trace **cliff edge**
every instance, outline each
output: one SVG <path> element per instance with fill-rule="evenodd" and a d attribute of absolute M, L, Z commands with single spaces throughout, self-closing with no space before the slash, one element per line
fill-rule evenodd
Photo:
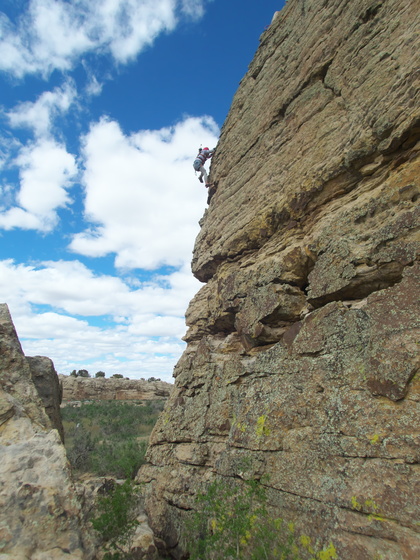
<path fill-rule="evenodd" d="M 261 37 L 260 46 L 234 98 L 212 162 L 210 179 L 219 186 L 202 220 L 191 265 L 197 278 L 206 283 L 190 304 L 187 314 L 187 347 L 176 368 L 174 389 L 151 436 L 147 463 L 138 475 L 147 485 L 147 509 L 151 527 L 174 558 L 185 558 L 185 544 L 180 540 L 185 519 L 196 506 L 195 498 L 216 475 L 241 480 L 244 457 L 254 478 L 264 478 L 273 515 L 289 521 L 320 545 L 331 542 L 340 560 L 413 560 L 420 557 L 419 403 L 420 399 L 419 354 L 420 313 L 419 294 L 420 97 L 418 59 L 420 14 L 416 0 L 290 0 Z"/>

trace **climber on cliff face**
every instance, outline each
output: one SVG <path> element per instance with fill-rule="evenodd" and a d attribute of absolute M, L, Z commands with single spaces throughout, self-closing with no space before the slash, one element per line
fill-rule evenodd
<path fill-rule="evenodd" d="M 193 166 L 196 172 L 201 172 L 198 178 L 201 183 L 203 183 L 203 178 L 206 187 L 209 187 L 208 178 L 207 172 L 204 166 L 205 162 L 213 156 L 214 150 L 210 150 L 207 146 L 204 149 L 200 148 L 197 156 L 194 161 Z"/>

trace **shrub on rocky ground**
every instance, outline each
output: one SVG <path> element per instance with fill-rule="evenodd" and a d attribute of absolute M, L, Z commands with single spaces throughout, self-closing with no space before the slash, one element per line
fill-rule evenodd
<path fill-rule="evenodd" d="M 68 405 L 61 410 L 65 435 L 65 444 L 69 460 L 76 472 L 81 474 L 87 472 L 100 476 L 113 476 L 119 478 L 133 478 L 144 460 L 148 438 L 163 406 L 164 401 L 143 403 L 128 403 L 117 401 L 98 401 L 94 402 L 82 403 L 77 406 Z"/>
<path fill-rule="evenodd" d="M 243 481 L 221 478 L 212 482 L 205 493 L 198 495 L 196 502 L 196 510 L 191 515 L 185 526 L 184 543 L 190 555 L 190 560 L 270 560 L 334 560 L 338 558 L 334 544 L 330 543 L 321 548 L 318 543 L 313 542 L 309 536 L 303 534 L 297 535 L 294 523 L 272 517 L 269 512 L 265 485 L 260 481 L 251 479 Z"/>

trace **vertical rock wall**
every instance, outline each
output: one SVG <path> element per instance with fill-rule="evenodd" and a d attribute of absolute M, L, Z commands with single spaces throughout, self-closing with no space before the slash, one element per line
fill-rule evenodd
<path fill-rule="evenodd" d="M 0 308 L 0 558 L 19 560 L 91 560 L 94 555 L 92 542 L 83 526 L 83 517 L 80 504 L 71 478 L 69 466 L 58 430 L 61 424 L 54 416 L 58 405 L 51 396 L 55 388 L 58 392 L 58 380 L 50 359 L 37 357 L 28 360 L 23 353 L 7 307 L 1 303 Z M 50 381 L 46 386 L 42 379 L 42 366 L 47 366 Z M 44 406 L 48 407 L 52 421 L 47 414 Z M 33 381 L 32 375 L 37 379 L 37 389 Z M 38 393 L 38 389 L 42 395 L 43 401 Z"/>
<path fill-rule="evenodd" d="M 419 379 L 419 197 L 420 193 L 419 8 L 417 0 L 290 0 L 262 36 L 260 46 L 234 99 L 211 166 L 211 178 L 219 186 L 203 218 L 193 257 L 193 274 L 206 283 L 191 303 L 187 313 L 187 348 L 176 368 L 176 385 L 151 438 L 147 463 L 139 477 L 148 482 L 147 507 L 151 526 L 177 559 L 184 556 L 178 537 L 196 496 L 216 475 L 241 479 L 244 457 L 254 478 L 268 475 L 267 490 L 273 514 L 293 523 L 320 545 L 333 541 L 338 558 L 346 560 L 413 560 L 420 557 Z"/>
<path fill-rule="evenodd" d="M 63 391 L 62 384 L 59 379 L 53 363 L 49 358 L 40 356 L 34 357 L 27 357 L 30 369 L 32 380 L 41 399 L 44 407 L 53 427 L 58 430 L 61 439 L 64 444 L 64 431 L 60 411 L 60 405 L 62 401 Z"/>

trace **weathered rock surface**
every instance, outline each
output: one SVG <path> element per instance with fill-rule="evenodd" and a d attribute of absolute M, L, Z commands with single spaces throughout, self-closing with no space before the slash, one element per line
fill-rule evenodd
<path fill-rule="evenodd" d="M 60 405 L 62 401 L 63 388 L 56 371 L 53 362 L 48 357 L 35 356 L 37 357 L 27 357 L 30 369 L 32 380 L 41 399 L 46 412 L 51 422 L 53 427 L 57 429 L 63 442 L 64 442 L 64 431 L 60 411 Z"/>
<path fill-rule="evenodd" d="M 37 379 L 37 387 L 42 387 L 43 399 L 52 410 L 58 408 L 47 388 L 53 386 L 42 381 L 41 367 L 48 365 L 50 375 L 47 379 L 52 380 L 54 368 L 49 360 L 43 358 L 27 359 L 23 353 L 7 307 L 3 303 L 0 307 L 0 557 L 16 560 L 90 560 L 94 555 L 92 543 L 87 532 L 83 527 L 84 518 L 79 500 L 71 479 L 69 466 L 59 433 L 48 416 L 33 380 Z M 56 390 L 59 384 L 57 379 L 52 390 Z"/>
<path fill-rule="evenodd" d="M 100 400 L 154 400 L 167 399 L 173 387 L 172 384 L 161 381 L 156 381 L 134 380 L 118 378 L 88 378 L 58 375 L 63 387 L 63 401 Z"/>
<path fill-rule="evenodd" d="M 420 167 L 419 8 L 416 0 L 290 0 L 268 29 L 233 101 L 211 167 L 211 179 L 219 185 L 203 218 L 193 257 L 193 272 L 205 285 L 191 303 L 187 313 L 187 349 L 176 367 L 176 384 L 151 438 L 147 463 L 138 476 L 148 482 L 147 508 L 150 525 L 175 558 L 183 558 L 183 547 L 179 540 L 183 524 L 196 496 L 216 474 L 241 479 L 245 457 L 252 477 L 268 476 L 267 486 L 273 515 L 296 523 L 297 530 L 321 544 L 333 542 L 340 560 L 413 560 L 420 557 L 419 378 L 420 308 L 419 221 Z"/>

